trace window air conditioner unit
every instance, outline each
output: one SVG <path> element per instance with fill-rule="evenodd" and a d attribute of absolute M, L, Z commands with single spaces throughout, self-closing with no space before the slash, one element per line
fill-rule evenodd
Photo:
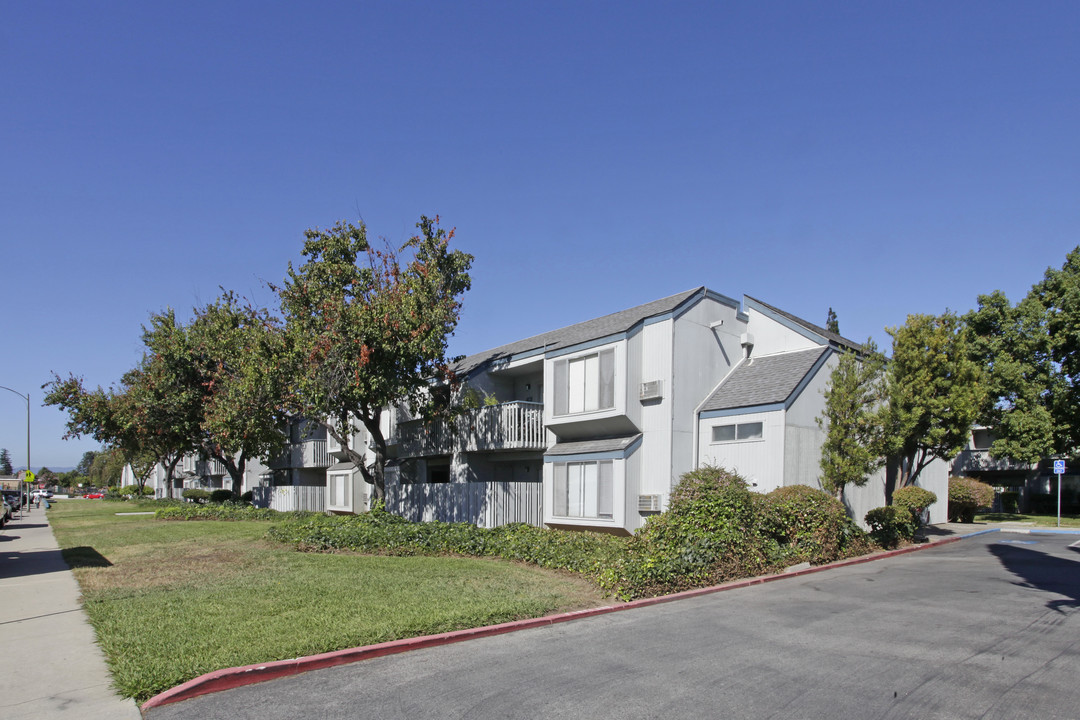
<path fill-rule="evenodd" d="M 663 380 L 655 380 L 653 381 L 642 382 L 640 390 L 640 401 L 659 399 L 663 397 Z"/>
<path fill-rule="evenodd" d="M 659 494 L 638 495 L 638 508 L 639 512 L 661 512 L 661 500 L 662 496 Z"/>

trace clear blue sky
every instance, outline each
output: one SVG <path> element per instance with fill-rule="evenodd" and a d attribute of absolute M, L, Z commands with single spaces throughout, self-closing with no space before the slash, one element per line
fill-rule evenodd
<path fill-rule="evenodd" d="M 152 311 L 210 302 L 221 285 L 273 306 L 263 282 L 281 280 L 289 261 L 298 262 L 304 228 L 363 218 L 372 234 L 398 244 L 410 235 L 420 214 L 440 214 L 461 248 L 477 256 L 454 353 L 472 352 L 702 285 L 739 299 L 745 292 L 819 324 L 833 306 L 845 336 L 889 342 L 883 328 L 903 323 L 908 313 L 971 309 L 980 293 L 1002 288 L 1014 301 L 1080 242 L 1080 7 L 1076 2 L 418 2 L 67 2 L 0 0 L 0 266 L 2 273 L 0 383 L 33 396 L 32 465 L 72 466 L 94 442 L 62 442 L 64 415 L 38 406 L 51 370 L 108 386 L 140 359 L 140 326 Z M 0 445 L 25 464 L 25 403 L 0 390 Z"/>

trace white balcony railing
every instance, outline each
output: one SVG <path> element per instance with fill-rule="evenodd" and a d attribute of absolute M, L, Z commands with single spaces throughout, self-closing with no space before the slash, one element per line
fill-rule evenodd
<path fill-rule="evenodd" d="M 402 456 L 419 456 L 450 453 L 456 451 L 542 450 L 546 447 L 543 420 L 543 403 L 513 401 L 470 411 L 451 421 L 415 421 L 398 425 L 398 437 Z"/>

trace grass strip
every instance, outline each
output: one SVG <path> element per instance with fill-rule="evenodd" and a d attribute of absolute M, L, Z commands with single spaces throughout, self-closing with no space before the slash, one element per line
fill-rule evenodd
<path fill-rule="evenodd" d="M 163 522 L 151 516 L 119 516 L 115 513 L 155 507 L 150 503 L 69 500 L 57 502 L 49 512 L 50 523 L 82 589 L 85 607 L 107 658 L 118 691 L 139 701 L 201 674 L 226 667 L 278 660 L 396 639 L 485 625 L 603 604 L 599 590 L 580 578 L 502 560 L 450 557 L 398 557 L 305 553 L 263 539 L 272 521 L 257 520 Z"/>
<path fill-rule="evenodd" d="M 1017 522 L 1032 523 L 1038 527 L 1046 527 L 1050 528 L 1057 527 L 1057 515 L 1003 513 L 987 513 L 975 515 L 975 520 L 981 522 Z M 1062 514 L 1060 527 L 1080 528 L 1080 516 Z"/>

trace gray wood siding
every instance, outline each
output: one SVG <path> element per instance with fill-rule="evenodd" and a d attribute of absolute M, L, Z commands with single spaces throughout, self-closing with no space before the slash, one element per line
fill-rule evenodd
<path fill-rule="evenodd" d="M 455 482 L 451 483 L 396 483 L 387 485 L 387 506 L 390 511 L 414 522 L 440 521 L 445 522 L 466 522 L 489 528 L 516 522 L 523 522 L 537 527 L 542 526 L 542 482 Z"/>

